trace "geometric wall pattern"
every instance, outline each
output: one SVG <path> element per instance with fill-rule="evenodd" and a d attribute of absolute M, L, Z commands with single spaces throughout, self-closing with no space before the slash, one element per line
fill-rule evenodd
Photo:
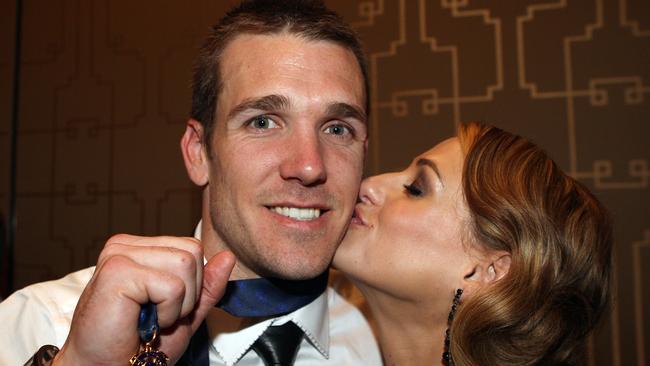
<path fill-rule="evenodd" d="M 591 338 L 589 365 L 650 365 L 650 87 L 650 2 L 643 0 L 330 0 L 325 3 L 343 15 L 361 34 L 367 54 L 371 86 L 371 142 L 366 171 L 367 175 L 402 168 L 417 154 L 450 135 L 460 121 L 482 120 L 530 138 L 547 150 L 563 169 L 587 185 L 611 210 L 615 220 L 617 274 L 613 304 L 600 330 Z M 186 177 L 177 145 L 189 111 L 191 62 L 205 31 L 237 1 L 184 1 L 71 0 L 24 0 L 17 156 L 17 227 L 15 249 L 15 289 L 93 264 L 106 238 L 113 233 L 188 235 L 200 214 L 199 193 Z M 5 225 L 9 199 L 10 139 L 15 19 L 15 1 L 0 0 L 0 215 Z"/>

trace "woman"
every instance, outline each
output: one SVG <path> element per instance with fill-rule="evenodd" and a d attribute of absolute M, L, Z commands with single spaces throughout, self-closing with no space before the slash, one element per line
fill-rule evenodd
<path fill-rule="evenodd" d="M 364 295 L 373 314 L 386 365 L 454 364 L 459 365 L 552 365 L 573 364 L 579 359 L 586 336 L 594 327 L 608 301 L 612 238 L 610 223 L 606 211 L 584 186 L 564 174 L 542 150 L 524 139 L 495 128 L 473 123 L 459 127 L 458 137 L 447 140 L 421 155 L 404 171 L 369 178 L 363 182 L 353 221 L 335 257 L 334 265 L 348 275 Z"/>

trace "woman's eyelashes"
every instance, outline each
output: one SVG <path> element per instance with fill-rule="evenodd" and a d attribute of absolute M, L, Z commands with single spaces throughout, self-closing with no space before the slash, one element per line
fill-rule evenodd
<path fill-rule="evenodd" d="M 421 197 L 425 196 L 430 192 L 432 188 L 430 179 L 425 171 L 420 170 L 418 174 L 411 184 L 404 184 L 404 188 L 407 195 L 414 197 Z"/>
<path fill-rule="evenodd" d="M 423 195 L 423 191 L 416 185 L 416 182 L 414 182 L 410 184 L 405 184 L 404 187 L 407 194 L 411 196 L 419 197 Z"/>

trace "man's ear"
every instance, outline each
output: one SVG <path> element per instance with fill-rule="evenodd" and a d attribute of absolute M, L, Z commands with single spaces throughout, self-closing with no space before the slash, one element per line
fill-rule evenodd
<path fill-rule="evenodd" d="M 180 144 L 184 162 L 188 175 L 193 182 L 202 187 L 208 183 L 209 173 L 209 164 L 206 151 L 203 142 L 203 135 L 204 131 L 201 123 L 193 119 L 189 119 L 187 123 L 186 129 L 181 139 Z"/>
<path fill-rule="evenodd" d="M 364 142 L 364 162 L 367 157 L 368 153 L 368 151 L 369 139 L 367 137 Z"/>

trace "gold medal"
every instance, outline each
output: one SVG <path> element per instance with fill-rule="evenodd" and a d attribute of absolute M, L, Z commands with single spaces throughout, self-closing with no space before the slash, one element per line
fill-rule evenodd
<path fill-rule="evenodd" d="M 130 365 L 135 366 L 167 366 L 169 361 L 169 357 L 163 352 L 156 349 L 154 343 L 157 339 L 157 331 L 154 331 L 152 339 L 148 342 L 142 342 L 141 350 L 130 359 Z"/>

